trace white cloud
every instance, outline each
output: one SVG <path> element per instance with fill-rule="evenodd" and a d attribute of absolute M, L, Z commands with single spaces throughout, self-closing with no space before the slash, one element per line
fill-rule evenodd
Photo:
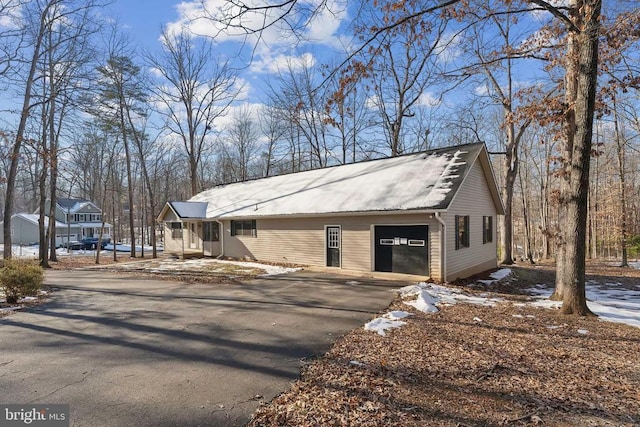
<path fill-rule="evenodd" d="M 441 100 L 439 98 L 435 97 L 433 93 L 431 92 L 423 92 L 419 98 L 417 104 L 421 106 L 431 107 L 435 107 L 441 104 Z"/>
<path fill-rule="evenodd" d="M 474 89 L 474 93 L 479 96 L 487 96 L 489 93 L 489 89 L 487 84 L 486 83 L 478 86 Z"/>
<path fill-rule="evenodd" d="M 444 34 L 438 42 L 434 51 L 437 56 L 439 61 L 446 63 L 450 62 L 461 56 L 463 53 L 463 49 L 461 48 L 462 38 L 460 32 L 451 32 Z"/>
<path fill-rule="evenodd" d="M 264 56 L 260 59 L 254 61 L 251 66 L 251 70 L 256 73 L 273 73 L 273 74 L 290 70 L 295 72 L 303 69 L 307 67 L 313 67 L 316 63 L 315 57 L 310 53 L 304 53 L 304 54 L 296 56 L 280 54 L 274 57 L 267 55 Z"/>
<path fill-rule="evenodd" d="M 551 13 L 545 10 L 536 10 L 531 12 L 533 18 L 538 21 L 545 21 L 552 17 Z M 569 0 L 548 0 L 547 2 L 554 7 L 558 7 L 562 8 L 569 7 Z"/>
<path fill-rule="evenodd" d="M 344 49 L 345 41 L 339 33 L 341 24 L 348 18 L 346 0 L 329 0 L 325 6 L 318 0 L 305 0 L 298 3 L 299 11 L 288 14 L 288 21 L 300 26 L 302 32 L 300 40 L 283 22 L 270 25 L 276 21 L 278 9 L 243 14 L 241 18 L 234 19 L 232 26 L 225 26 L 222 22 L 227 16 L 237 16 L 241 10 L 226 0 L 191 0 L 180 3 L 175 7 L 179 16 L 177 20 L 167 25 L 169 33 L 176 33 L 186 29 L 194 35 L 211 37 L 216 43 L 235 42 L 254 49 L 252 71 L 259 72 L 276 73 L 289 63 L 295 64 L 296 57 L 288 54 L 294 44 L 313 45 Z M 246 5 L 264 7 L 266 3 L 262 0 L 246 0 Z M 304 54 L 299 57 L 306 60 L 314 57 L 309 54 Z M 265 30 L 253 33 L 245 29 L 257 30 L 266 26 Z M 308 22 L 304 21 L 310 15 L 314 17 Z M 311 14 L 318 7 L 318 13 Z"/>
<path fill-rule="evenodd" d="M 6 0 L 4 1 L 0 1 L 0 28 L 15 29 L 20 27 L 20 23 L 22 19 L 22 3 L 14 0 Z"/>

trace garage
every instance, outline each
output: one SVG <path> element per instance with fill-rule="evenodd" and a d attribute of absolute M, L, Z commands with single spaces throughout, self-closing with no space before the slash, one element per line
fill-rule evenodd
<path fill-rule="evenodd" d="M 375 271 L 400 273 L 422 275 L 429 275 L 428 260 L 428 225 L 386 225 L 384 226 L 375 226 Z"/>

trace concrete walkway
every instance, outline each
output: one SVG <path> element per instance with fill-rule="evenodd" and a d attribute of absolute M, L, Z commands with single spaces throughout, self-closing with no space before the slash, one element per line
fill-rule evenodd
<path fill-rule="evenodd" d="M 395 294 L 392 290 L 405 283 L 340 276 L 306 271 L 234 284 L 187 284 L 98 271 L 48 271 L 45 283 L 58 289 L 48 303 L 0 319 L 0 403 L 66 403 L 71 405 L 71 426 L 131 426 L 244 425 L 262 399 L 266 401 L 288 388 L 291 381 L 297 378 L 302 365 L 326 351 L 336 338 L 364 323 L 389 304 Z"/>

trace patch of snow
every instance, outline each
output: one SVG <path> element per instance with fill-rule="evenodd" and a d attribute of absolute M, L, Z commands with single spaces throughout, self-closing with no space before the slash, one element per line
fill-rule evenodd
<path fill-rule="evenodd" d="M 358 285 L 361 283 L 357 281 L 347 281 L 346 284 L 351 286 L 354 285 Z"/>
<path fill-rule="evenodd" d="M 23 307 L 17 306 L 11 306 L 13 307 L 0 308 L 0 311 L 5 311 L 7 312 L 12 311 L 16 311 L 21 309 Z"/>
<path fill-rule="evenodd" d="M 621 283 L 602 283 L 595 281 L 590 281 L 587 285 L 586 294 L 588 305 L 592 312 L 598 315 L 600 320 L 626 324 L 631 326 L 640 327 L 640 286 L 635 287 L 638 290 L 626 289 L 619 289 Z M 538 307 L 559 309 L 562 305 L 562 301 L 551 301 L 547 299 L 553 291 L 540 285 L 528 290 L 536 299 L 530 305 Z"/>
<path fill-rule="evenodd" d="M 372 320 L 364 325 L 364 329 L 374 331 L 378 333 L 379 335 L 384 336 L 386 335 L 386 330 L 400 327 L 406 324 L 406 322 L 397 320 L 391 320 L 383 317 L 379 317 Z"/>
<path fill-rule="evenodd" d="M 413 315 L 414 314 L 402 311 L 392 311 L 387 313 L 380 317 L 376 318 L 369 322 L 364 325 L 364 330 L 371 330 L 377 332 L 380 336 L 385 336 L 385 332 L 387 329 L 396 328 L 402 326 L 407 323 L 399 320 Z"/>
<path fill-rule="evenodd" d="M 221 271 L 223 266 L 228 265 L 232 265 L 240 267 L 237 271 L 242 272 L 247 272 L 256 269 L 264 271 L 259 277 L 263 277 L 284 274 L 300 270 L 300 268 L 291 268 L 253 262 L 222 260 L 210 258 L 195 258 L 186 260 L 174 259 L 166 259 L 159 261 L 154 261 L 150 264 L 146 261 L 134 262 L 122 264 L 117 268 L 128 269 L 137 269 L 144 268 L 145 264 L 149 266 L 149 271 L 158 273 L 177 272 L 188 270 L 204 270 L 213 272 L 219 270 Z"/>
<path fill-rule="evenodd" d="M 640 261 L 636 261 L 634 262 L 629 262 L 629 266 L 635 269 L 639 269 L 640 271 Z"/>
<path fill-rule="evenodd" d="M 512 270 L 508 268 L 504 268 L 492 273 L 490 276 L 493 279 L 497 280 L 501 280 L 506 278 L 512 274 Z"/>
<path fill-rule="evenodd" d="M 361 362 L 354 360 L 353 360 L 348 363 L 355 366 L 365 366 L 365 364 Z"/>
<path fill-rule="evenodd" d="M 261 269 L 266 272 L 257 277 L 262 277 L 285 274 L 301 270 L 301 268 L 284 267 L 254 262 L 235 261 L 221 260 L 210 260 L 217 263 L 228 264 L 251 268 Z"/>
<path fill-rule="evenodd" d="M 435 304 L 439 302 L 439 298 L 435 297 L 425 290 L 421 290 L 417 295 L 417 299 L 414 301 L 409 301 L 404 303 L 411 306 L 412 306 L 418 310 L 427 313 L 434 313 L 439 311 Z"/>
<path fill-rule="evenodd" d="M 30 296 L 26 296 L 21 298 L 17 301 L 20 303 L 25 302 L 31 302 L 36 301 L 39 299 L 36 297 Z"/>
<path fill-rule="evenodd" d="M 578 334 L 587 335 L 589 331 L 584 329 L 578 329 L 577 332 Z"/>
<path fill-rule="evenodd" d="M 478 317 L 474 317 L 473 320 L 474 321 L 480 323 L 484 321 L 482 319 Z"/>
<path fill-rule="evenodd" d="M 397 320 L 405 318 L 413 315 L 414 314 L 403 311 L 392 311 L 385 314 L 384 317 L 388 318 L 391 320 Z"/>
<path fill-rule="evenodd" d="M 478 280 L 477 282 L 481 283 L 485 285 L 491 285 L 512 275 L 512 270 L 508 268 L 504 268 L 490 274 L 490 276 L 491 280 Z"/>
<path fill-rule="evenodd" d="M 467 303 L 488 306 L 495 306 L 496 303 L 504 300 L 501 299 L 467 295 L 463 294 L 459 289 L 452 288 L 445 286 L 422 282 L 415 285 L 406 286 L 398 290 L 403 297 L 417 296 L 416 300 L 404 303 L 412 306 L 421 311 L 428 313 L 433 313 L 438 311 L 436 304 L 441 305 L 453 305 L 459 303 Z"/>
<path fill-rule="evenodd" d="M 513 314 L 512 317 L 517 318 L 524 318 L 524 316 L 520 314 Z"/>

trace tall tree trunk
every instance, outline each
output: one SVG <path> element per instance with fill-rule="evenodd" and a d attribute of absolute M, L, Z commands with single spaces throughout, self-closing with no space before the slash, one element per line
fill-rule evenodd
<path fill-rule="evenodd" d="M 556 294 L 560 293 L 563 303 L 561 312 L 565 314 L 594 315 L 587 306 L 585 291 L 587 204 L 589 188 L 589 178 L 598 63 L 598 39 L 600 23 L 601 0 L 570 0 L 570 17 L 575 27 L 570 29 L 568 37 L 568 49 L 566 73 L 568 109 L 565 125 L 566 136 L 563 162 L 564 167 L 561 190 L 561 202 L 564 209 L 564 220 L 561 224 L 562 230 L 561 251 L 556 273 Z"/>
<path fill-rule="evenodd" d="M 3 215 L 4 227 L 3 231 L 4 247 L 3 258 L 8 259 L 12 258 L 12 247 L 11 224 L 15 201 L 15 190 L 18 166 L 20 159 L 20 153 L 31 105 L 32 89 L 35 75 L 41 52 L 40 53 L 49 10 L 52 4 L 49 2 L 40 15 L 39 30 L 35 42 L 28 75 L 26 79 L 21 112 L 15 139 L 11 152 L 9 173 L 7 177 L 5 203 Z"/>
<path fill-rule="evenodd" d="M 513 219 L 512 215 L 513 201 L 513 197 L 515 182 L 518 175 L 518 148 L 515 139 L 515 129 L 513 123 L 509 123 L 511 114 L 507 111 L 504 118 L 507 122 L 507 141 L 506 153 L 504 161 L 504 170 L 506 171 L 505 180 L 505 185 L 503 191 L 503 198 L 505 206 L 505 213 L 502 224 L 502 229 L 500 242 L 501 248 L 501 263 L 507 265 L 513 264 Z"/>
<path fill-rule="evenodd" d="M 621 267 L 629 267 L 628 261 L 627 246 L 628 233 L 627 226 L 626 192 L 625 153 L 624 141 L 620 129 L 616 100 L 614 98 L 613 102 L 614 124 L 618 166 L 620 201 L 620 213 L 621 253 Z"/>

